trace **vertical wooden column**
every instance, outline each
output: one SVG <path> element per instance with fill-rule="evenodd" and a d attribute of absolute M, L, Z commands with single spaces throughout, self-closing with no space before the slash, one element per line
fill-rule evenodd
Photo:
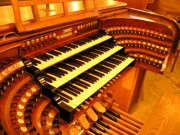
<path fill-rule="evenodd" d="M 39 11 L 38 10 L 38 6 L 36 5 L 35 5 L 31 6 L 31 7 L 34 19 L 35 23 L 36 22 L 40 21 Z"/>
<path fill-rule="evenodd" d="M 64 14 L 64 16 L 67 16 L 68 14 L 67 2 L 62 2 Z"/>
<path fill-rule="evenodd" d="M 23 31 L 24 29 L 22 22 L 21 14 L 19 8 L 19 2 L 16 0 L 11 0 L 11 4 L 13 4 L 13 7 L 12 5 L 14 12 L 15 13 L 17 14 L 15 15 L 14 16 L 15 23 L 18 29 L 18 31 Z"/>
<path fill-rule="evenodd" d="M 84 0 L 84 2 L 85 12 L 88 12 L 89 11 L 88 0 Z"/>

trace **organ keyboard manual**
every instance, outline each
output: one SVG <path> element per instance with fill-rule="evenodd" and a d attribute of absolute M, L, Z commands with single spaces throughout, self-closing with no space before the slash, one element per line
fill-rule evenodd
<path fill-rule="evenodd" d="M 69 0 L 11 0 L 14 22 L 5 24 L 0 26 L 2 40 L 0 42 L 0 134 L 5 135 L 83 135 L 87 134 L 92 135 L 137 135 L 144 125 L 143 121 L 129 114 L 128 112 L 132 105 L 136 103 L 140 94 L 141 87 L 147 70 L 163 74 L 175 54 L 179 40 L 179 27 L 175 22 L 163 16 L 151 12 L 132 9 L 127 7 L 126 3 L 109 0 L 110 6 L 107 1 L 101 2 L 97 0 L 81 0 L 77 1 Z"/>

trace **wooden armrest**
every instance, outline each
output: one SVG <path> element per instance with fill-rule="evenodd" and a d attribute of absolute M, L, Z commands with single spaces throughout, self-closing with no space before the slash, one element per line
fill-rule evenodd
<path fill-rule="evenodd" d="M 175 53 L 174 58 L 173 64 L 171 70 L 172 73 L 173 71 L 178 58 L 180 52 L 180 48 L 179 47 L 176 51 L 176 55 Z"/>
<path fill-rule="evenodd" d="M 144 125 L 138 134 L 139 135 L 179 135 L 180 133 L 180 127 L 179 129 L 180 123 L 180 94 L 165 93 L 157 104 L 149 119 L 148 120 Z"/>

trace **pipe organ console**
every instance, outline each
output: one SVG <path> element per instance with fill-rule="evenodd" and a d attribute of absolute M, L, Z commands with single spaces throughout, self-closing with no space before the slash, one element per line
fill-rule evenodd
<path fill-rule="evenodd" d="M 162 16 L 148 12 L 129 9 L 123 6 L 99 9 L 99 14 L 82 18 L 78 19 L 74 19 L 71 23 L 66 22 L 59 25 L 53 22 L 55 26 L 50 26 L 50 22 L 46 21 L 46 25 L 38 27 L 42 22 L 37 19 L 38 15 L 35 6 L 32 2 L 31 5 L 37 20 L 36 26 L 31 30 L 29 26 L 23 26 L 18 24 L 16 19 L 16 25 L 19 32 L 17 37 L 11 35 L 1 42 L 0 51 L 0 134 L 9 135 L 28 135 L 32 134 L 37 135 L 81 135 L 85 134 L 92 135 L 137 135 L 145 123 L 129 114 L 128 110 L 137 99 L 140 92 L 140 87 L 145 74 L 145 70 L 149 70 L 160 73 L 163 73 L 176 50 L 179 38 L 179 32 L 176 23 Z M 19 6 L 26 6 L 30 3 L 19 1 Z M 16 1 L 12 0 L 12 6 L 17 5 Z M 49 4 L 52 0 L 48 0 L 45 4 Z M 19 18 L 15 14 L 15 19 Z M 68 16 L 66 18 L 69 22 Z"/>

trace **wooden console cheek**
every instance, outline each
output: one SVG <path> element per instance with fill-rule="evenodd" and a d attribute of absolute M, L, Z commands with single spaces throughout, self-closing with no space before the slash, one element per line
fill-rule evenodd
<path fill-rule="evenodd" d="M 144 80 L 144 75 L 145 77 L 146 70 L 133 67 L 129 67 L 126 71 L 122 73 L 122 75 L 118 78 L 117 79 L 114 83 L 112 83 L 110 88 L 109 89 L 113 91 L 112 95 L 115 100 L 115 102 L 119 104 L 119 106 L 123 111 L 128 112 L 130 108 L 133 104 L 134 103 L 138 100 L 140 93 L 142 81 Z"/>

